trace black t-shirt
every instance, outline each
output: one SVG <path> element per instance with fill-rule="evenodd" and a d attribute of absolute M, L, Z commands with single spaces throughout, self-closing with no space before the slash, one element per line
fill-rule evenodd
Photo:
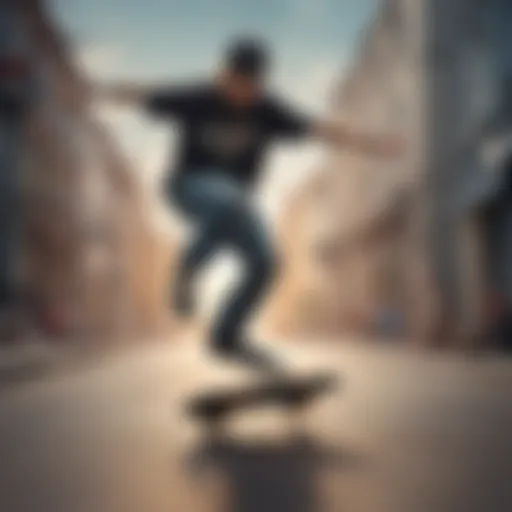
<path fill-rule="evenodd" d="M 304 116 L 295 112 L 279 100 L 266 96 L 259 99 L 257 103 L 248 108 L 238 108 L 227 103 L 215 86 L 208 84 L 201 84 L 185 87 L 177 87 L 158 91 L 147 98 L 146 106 L 151 113 L 181 123 L 182 135 L 179 146 L 177 175 L 189 172 L 206 172 L 213 170 L 227 173 L 245 183 L 250 183 L 257 177 L 259 165 L 269 143 L 276 139 L 297 138 L 307 135 L 311 122 Z"/>

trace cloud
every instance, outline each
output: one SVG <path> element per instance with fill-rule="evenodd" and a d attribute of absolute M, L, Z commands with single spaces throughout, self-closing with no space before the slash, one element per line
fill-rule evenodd
<path fill-rule="evenodd" d="M 79 48 L 76 55 L 76 59 L 79 66 L 88 74 L 94 76 L 101 76 L 109 74 L 126 66 L 126 56 L 121 46 L 113 43 L 90 43 Z"/>
<path fill-rule="evenodd" d="M 93 115 L 108 128 L 117 142 L 145 183 L 151 186 L 161 173 L 164 165 L 168 135 L 163 127 L 150 122 L 134 108 L 124 108 L 99 101 L 93 108 Z M 137 76 L 137 70 L 140 66 L 130 60 L 129 54 L 122 45 L 111 42 L 103 42 L 99 41 L 85 45 L 79 49 L 76 55 L 77 64 L 82 68 L 86 74 L 99 81 L 111 79 L 121 76 Z"/>
<path fill-rule="evenodd" d="M 325 59 L 317 61 L 308 66 L 302 66 L 283 79 L 283 86 L 289 91 L 292 98 L 305 107 L 319 113 L 329 107 L 335 87 L 339 83 L 344 70 L 343 62 L 339 62 L 333 58 L 325 58 Z"/>
<path fill-rule="evenodd" d="M 328 15 L 329 11 L 329 0 L 294 0 L 290 6 L 290 10 L 295 21 L 299 21 L 303 22 L 306 21 L 311 22 L 312 20 L 316 20 L 323 16 Z"/>
<path fill-rule="evenodd" d="M 149 185 L 161 175 L 165 165 L 165 159 L 169 154 L 169 138 L 173 143 L 176 137 L 169 137 L 168 129 L 164 126 L 154 124 L 133 108 L 122 108 L 105 105 L 98 105 L 93 112 L 96 118 L 104 124 L 114 136 L 123 151 L 133 163 L 135 168 L 139 173 L 142 179 Z"/>
<path fill-rule="evenodd" d="M 120 64 L 123 60 L 123 53 L 119 47 L 114 45 L 94 43 L 83 46 L 79 48 L 76 57 L 79 65 L 87 72 L 95 75 L 103 73 Z"/>

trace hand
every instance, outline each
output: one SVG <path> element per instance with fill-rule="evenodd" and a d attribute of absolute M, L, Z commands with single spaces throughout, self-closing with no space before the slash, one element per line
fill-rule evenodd
<path fill-rule="evenodd" d="M 405 142 L 401 137 L 388 135 L 380 135 L 361 132 L 354 130 L 349 126 L 329 121 L 321 121 L 316 124 L 314 132 L 323 140 L 340 146 L 344 146 L 346 149 L 362 153 L 371 156 L 383 158 L 396 158 L 402 155 L 405 149 Z"/>

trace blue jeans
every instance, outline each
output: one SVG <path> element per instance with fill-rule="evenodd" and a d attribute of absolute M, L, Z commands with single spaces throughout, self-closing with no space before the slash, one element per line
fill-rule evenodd
<path fill-rule="evenodd" d="M 228 176 L 210 171 L 206 173 L 190 173 L 175 180 L 170 187 L 170 197 L 197 229 L 195 236 L 182 253 L 178 271 L 184 273 L 192 279 L 219 249 L 228 248 L 234 250 L 244 265 L 244 275 L 241 283 L 229 299 L 213 324 L 213 341 L 221 345 L 235 343 L 241 338 L 243 327 L 251 314 L 260 301 L 272 280 L 276 270 L 276 259 L 268 234 L 249 200 L 245 187 Z"/>

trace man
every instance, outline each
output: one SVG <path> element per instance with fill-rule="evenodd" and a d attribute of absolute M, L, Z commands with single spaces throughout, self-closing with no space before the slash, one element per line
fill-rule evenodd
<path fill-rule="evenodd" d="M 276 274 L 277 262 L 271 242 L 250 199 L 250 192 L 258 176 L 262 159 L 271 142 L 281 139 L 299 139 L 315 137 L 372 155 L 388 157 L 397 153 L 396 139 L 363 135 L 328 122 L 316 122 L 290 108 L 266 89 L 266 82 L 270 66 L 270 56 L 264 44 L 255 40 L 243 39 L 232 43 L 226 53 L 221 71 L 214 81 L 187 86 L 155 90 L 126 86 L 113 86 L 102 92 L 105 97 L 123 103 L 138 103 L 152 114 L 181 123 L 182 134 L 177 168 L 166 184 L 167 196 L 195 226 L 196 234 L 182 254 L 173 289 L 174 306 L 181 314 L 190 315 L 194 310 L 193 282 L 198 272 L 215 252 L 224 247 L 235 249 L 245 266 L 245 277 L 217 319 L 211 333 L 213 348 L 220 354 L 258 365 L 271 363 L 268 357 L 248 342 L 244 328 L 249 315 L 260 301 Z"/>

